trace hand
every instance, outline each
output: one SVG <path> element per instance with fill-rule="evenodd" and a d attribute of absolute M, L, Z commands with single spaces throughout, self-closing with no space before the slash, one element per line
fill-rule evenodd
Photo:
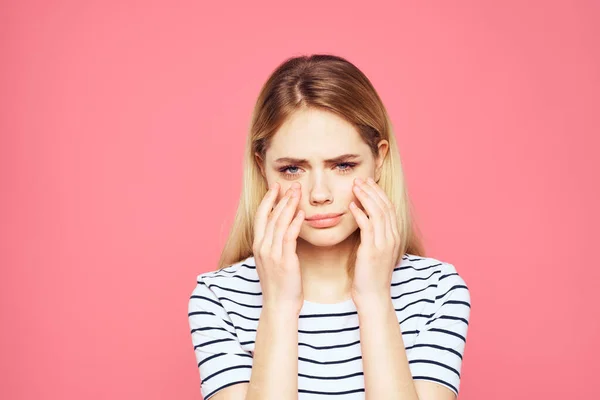
<path fill-rule="evenodd" d="M 368 216 L 353 201 L 350 205 L 350 209 L 360 229 L 361 244 L 358 249 L 352 286 L 352 297 L 356 302 L 368 297 L 389 298 L 392 275 L 400 249 L 401 240 L 394 206 L 380 186 L 370 178 L 365 183 L 357 177 L 353 190 L 357 198 L 364 207 Z"/>
<path fill-rule="evenodd" d="M 299 313 L 302 307 L 304 299 L 299 261 L 296 251 L 296 243 L 304 217 L 304 212 L 301 210 L 294 216 L 301 195 L 300 184 L 295 182 L 280 201 L 275 208 L 273 208 L 279 189 L 278 182 L 266 193 L 258 208 L 254 222 L 254 231 L 253 254 L 255 259 L 263 297 L 263 309 L 283 311 L 290 310 Z"/>

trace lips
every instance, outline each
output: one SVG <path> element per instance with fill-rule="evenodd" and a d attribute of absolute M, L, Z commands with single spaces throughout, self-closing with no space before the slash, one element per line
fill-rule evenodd
<path fill-rule="evenodd" d="M 329 228 L 337 225 L 340 221 L 344 213 L 341 214 L 322 214 L 313 216 L 309 219 L 305 220 L 305 224 L 306 223 L 314 228 Z"/>
<path fill-rule="evenodd" d="M 319 214 L 309 217 L 305 218 L 305 220 L 314 221 L 323 219 L 334 218 L 339 216 L 343 213 L 331 213 L 327 214 Z"/>

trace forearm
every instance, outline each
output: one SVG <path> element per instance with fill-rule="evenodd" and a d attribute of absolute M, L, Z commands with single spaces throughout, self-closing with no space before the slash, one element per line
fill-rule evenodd
<path fill-rule="evenodd" d="M 355 301 L 358 311 L 361 347 L 365 386 L 366 400 L 419 400 L 414 384 L 410 370 L 401 331 L 390 296 L 383 295 Z"/>
<path fill-rule="evenodd" d="M 281 310 L 275 310 L 263 309 L 259 321 L 256 338 L 251 377 L 245 400 L 289 400 L 298 398 L 298 315 L 293 312 L 285 312 Z"/>

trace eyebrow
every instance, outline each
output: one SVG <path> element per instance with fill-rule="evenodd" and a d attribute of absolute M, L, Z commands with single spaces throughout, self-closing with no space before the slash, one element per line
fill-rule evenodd
<path fill-rule="evenodd" d="M 356 154 L 346 154 L 330 159 L 324 160 L 324 163 L 340 163 L 352 159 L 360 157 L 360 155 Z M 282 157 L 284 158 L 279 158 L 274 161 L 277 163 L 286 163 L 304 165 L 308 165 L 309 161 L 305 159 L 292 158 L 288 157 Z"/>

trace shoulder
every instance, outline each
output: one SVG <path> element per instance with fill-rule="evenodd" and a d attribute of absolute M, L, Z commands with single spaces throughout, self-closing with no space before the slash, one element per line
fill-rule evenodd
<path fill-rule="evenodd" d="M 231 311 L 231 307 L 239 307 L 240 300 L 235 296 L 245 296 L 241 293 L 252 292 L 256 271 L 253 258 L 249 258 L 222 269 L 205 272 L 198 275 L 196 285 L 189 299 L 188 316 L 191 335 L 201 380 L 201 393 L 204 399 L 211 398 L 224 389 L 230 388 L 222 393 L 229 392 L 232 385 L 250 381 L 252 366 L 252 354 L 249 350 L 253 339 L 240 326 L 239 318 L 244 317 L 244 311 Z"/>
<path fill-rule="evenodd" d="M 421 256 L 406 253 L 394 270 L 392 281 L 392 286 L 401 287 L 408 291 L 412 288 L 429 288 L 429 290 L 422 290 L 422 295 L 430 298 L 432 302 L 438 303 L 447 299 L 448 297 L 459 298 L 470 305 L 470 294 L 468 286 L 464 278 L 459 272 L 454 264 L 431 257 Z"/>
<path fill-rule="evenodd" d="M 227 267 L 217 270 L 210 271 L 199 274 L 196 279 L 196 285 L 193 290 L 190 297 L 190 305 L 200 306 L 205 309 L 210 309 L 214 311 L 215 307 L 227 312 L 234 305 L 243 302 L 251 302 L 261 295 L 259 281 L 254 258 L 251 256 Z"/>
<path fill-rule="evenodd" d="M 243 282 L 250 284 L 258 283 L 258 276 L 256 272 L 256 265 L 253 255 L 247 258 L 231 265 L 218 270 L 215 270 L 202 273 L 197 276 L 197 282 L 208 286 L 220 284 L 226 287 L 242 287 L 246 285 Z"/>
<path fill-rule="evenodd" d="M 407 348 L 407 356 L 413 379 L 430 381 L 446 387 L 458 395 L 460 385 L 461 369 L 470 318 L 471 301 L 469 289 L 464 279 L 452 263 L 433 258 L 406 254 L 394 273 L 403 275 L 398 279 L 407 285 L 400 297 L 405 295 L 419 297 L 411 305 L 419 302 L 426 303 L 416 314 L 420 318 L 413 341 Z"/>

